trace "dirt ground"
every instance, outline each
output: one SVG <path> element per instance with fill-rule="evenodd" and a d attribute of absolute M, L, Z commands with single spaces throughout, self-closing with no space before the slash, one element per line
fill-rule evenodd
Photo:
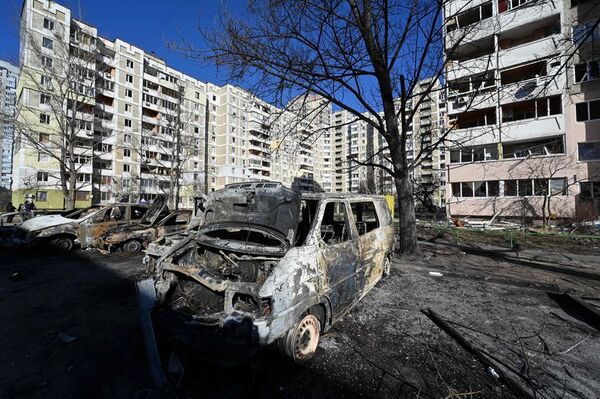
<path fill-rule="evenodd" d="M 99 398 L 286 397 L 319 398 L 324 397 L 499 398 L 512 397 L 510 391 L 494 377 L 495 372 L 487 369 L 421 313 L 421 309 L 431 308 L 477 347 L 494 356 L 498 368 L 507 372 L 524 387 L 534 387 L 538 398 L 596 398 L 600 389 L 600 333 L 553 299 L 548 293 L 568 290 L 600 306 L 600 257 L 540 251 L 481 253 L 474 249 L 442 244 L 423 244 L 421 256 L 395 259 L 391 275 L 376 286 L 355 309 L 323 337 L 315 358 L 307 365 L 296 367 L 267 349 L 247 365 L 227 370 L 205 363 L 186 371 L 178 387 L 169 392 L 154 391 L 148 374 L 143 341 L 139 327 L 134 284 L 143 274 L 141 257 L 106 256 L 90 251 L 78 251 L 68 256 L 37 253 L 1 254 L 0 275 L 0 398 Z"/>

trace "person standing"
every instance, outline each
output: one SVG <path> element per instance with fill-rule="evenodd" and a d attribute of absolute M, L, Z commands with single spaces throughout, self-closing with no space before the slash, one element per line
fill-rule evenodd
<path fill-rule="evenodd" d="M 8 202 L 5 209 L 7 213 L 11 213 L 16 211 L 17 209 L 13 204 L 12 202 Z M 7 222 L 10 223 L 13 221 L 14 215 L 9 215 L 7 218 Z"/>
<path fill-rule="evenodd" d="M 24 221 L 34 217 L 34 210 L 36 210 L 37 209 L 33 199 L 33 195 L 29 195 L 27 196 L 26 197 L 25 203 L 21 209 L 21 213 Z"/>

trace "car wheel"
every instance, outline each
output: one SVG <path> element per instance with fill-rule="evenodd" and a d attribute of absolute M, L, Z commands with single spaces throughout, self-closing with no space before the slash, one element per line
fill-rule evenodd
<path fill-rule="evenodd" d="M 123 245 L 123 250 L 128 253 L 137 253 L 141 251 L 142 249 L 142 244 L 140 241 L 134 240 L 130 240 Z"/>
<path fill-rule="evenodd" d="M 383 270 L 382 277 L 386 277 L 389 276 L 391 268 L 391 264 L 390 257 L 386 255 L 383 266 Z"/>
<path fill-rule="evenodd" d="M 279 338 L 278 345 L 281 352 L 293 360 L 295 363 L 300 364 L 306 362 L 312 358 L 316 351 L 319 342 L 321 326 L 319 319 L 314 315 L 310 314 L 306 314 L 297 322 L 295 326 L 286 333 L 283 337 Z"/>
<path fill-rule="evenodd" d="M 68 237 L 59 237 L 51 240 L 51 247 L 61 252 L 68 252 L 72 250 L 74 246 L 74 242 L 72 238 Z"/>

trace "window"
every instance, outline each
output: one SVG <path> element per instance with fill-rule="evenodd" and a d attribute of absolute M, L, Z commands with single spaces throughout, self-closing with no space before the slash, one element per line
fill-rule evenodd
<path fill-rule="evenodd" d="M 518 185 L 517 180 L 505 180 L 504 183 L 504 196 L 517 196 L 518 194 Z"/>
<path fill-rule="evenodd" d="M 132 90 L 130 89 L 125 89 L 125 95 L 126 97 L 130 97 L 131 99 L 132 95 Z"/>
<path fill-rule="evenodd" d="M 517 121 L 526 119 L 530 119 L 538 117 L 544 117 L 549 115 L 562 114 L 562 105 L 560 95 L 536 100 L 523 101 L 502 106 L 502 121 L 505 122 Z"/>
<path fill-rule="evenodd" d="M 549 139 L 530 141 L 526 142 L 510 143 L 503 144 L 504 159 L 513 158 L 524 158 L 530 156 L 550 155 L 557 154 L 564 154 L 564 145 L 562 136 Z"/>
<path fill-rule="evenodd" d="M 131 129 L 132 125 L 132 120 L 130 119 L 125 119 L 124 122 L 125 127 L 130 127 Z"/>
<path fill-rule="evenodd" d="M 40 202 L 44 202 L 48 201 L 48 192 L 46 191 L 37 191 L 36 194 L 36 201 Z"/>
<path fill-rule="evenodd" d="M 130 165 L 128 164 L 123 164 L 123 172 L 130 172 Z"/>
<path fill-rule="evenodd" d="M 37 181 L 44 181 L 44 182 L 48 181 L 48 172 L 37 172 Z"/>
<path fill-rule="evenodd" d="M 44 75 L 41 75 L 40 81 L 41 85 L 46 86 L 46 87 L 51 86 L 52 82 L 52 78 Z"/>
<path fill-rule="evenodd" d="M 86 201 L 90 199 L 90 192 L 86 191 L 77 191 L 76 193 L 75 200 L 78 201 Z"/>
<path fill-rule="evenodd" d="M 578 143 L 579 161 L 595 161 L 600 160 L 600 142 L 585 142 L 583 143 Z"/>
<path fill-rule="evenodd" d="M 52 68 L 53 64 L 53 59 L 50 57 L 45 56 L 41 56 L 41 65 L 48 68 Z"/>
<path fill-rule="evenodd" d="M 363 235 L 379 227 L 379 222 L 378 217 L 374 203 L 369 201 L 370 202 L 365 202 L 351 203 L 350 205 L 356 224 L 357 230 L 359 235 Z"/>
<path fill-rule="evenodd" d="M 132 105 L 130 104 L 125 104 L 125 110 L 126 112 L 130 112 L 132 109 Z"/>
<path fill-rule="evenodd" d="M 38 161 L 41 162 L 48 162 L 49 160 L 49 155 L 47 153 L 39 152 L 38 153 Z"/>
<path fill-rule="evenodd" d="M 499 187 L 499 181 L 488 181 L 487 184 L 487 196 L 490 197 L 499 196 L 500 192 Z"/>
<path fill-rule="evenodd" d="M 44 18 L 43 23 L 44 28 L 50 30 L 54 30 L 54 22 L 47 18 Z"/>
<path fill-rule="evenodd" d="M 134 65 L 133 61 L 129 60 L 128 61 L 127 59 L 126 64 L 127 67 L 132 69 L 134 66 Z"/>
<path fill-rule="evenodd" d="M 473 183 L 471 182 L 465 182 L 461 183 L 461 191 L 462 197 L 472 197 L 473 195 Z"/>
<path fill-rule="evenodd" d="M 51 99 L 50 95 L 46 94 L 40 94 L 40 104 L 50 104 Z"/>
<path fill-rule="evenodd" d="M 129 74 L 127 74 L 126 77 L 126 82 L 131 83 L 133 83 L 133 76 Z"/>
<path fill-rule="evenodd" d="M 575 82 L 577 83 L 599 79 L 600 79 L 600 60 L 591 61 L 586 63 L 576 64 L 574 70 L 575 68 Z"/>
<path fill-rule="evenodd" d="M 127 143 L 131 143 L 132 141 L 132 136 L 129 134 L 124 134 L 124 142 Z"/>
<path fill-rule="evenodd" d="M 320 231 L 321 239 L 328 245 L 334 245 L 346 241 L 350 238 L 350 227 L 348 223 L 348 217 L 345 204 L 342 202 L 328 202 L 326 205 L 320 227 Z"/>
<path fill-rule="evenodd" d="M 584 102 L 576 104 L 576 120 L 580 122 L 591 120 L 600 119 L 600 100 L 594 100 L 592 101 Z"/>
<path fill-rule="evenodd" d="M 580 182 L 580 199 L 590 200 L 594 198 L 600 198 L 600 181 L 593 182 Z"/>
<path fill-rule="evenodd" d="M 488 2 L 481 5 L 462 12 L 450 18 L 446 21 L 447 31 L 450 32 L 458 28 L 465 27 L 469 25 L 474 24 L 480 21 L 491 17 L 493 13 L 492 2 Z"/>
<path fill-rule="evenodd" d="M 44 114 L 40 114 L 40 123 L 46 124 L 50 124 L 50 115 Z"/>
<path fill-rule="evenodd" d="M 567 195 L 567 179 L 565 178 L 553 178 L 555 179 L 550 179 L 550 194 L 553 195 Z"/>
<path fill-rule="evenodd" d="M 577 25 L 573 27 L 573 41 L 578 44 L 599 39 L 600 39 L 600 25 L 597 25 L 597 20 L 591 20 Z"/>
<path fill-rule="evenodd" d="M 43 144 L 49 144 L 50 142 L 50 138 L 49 134 L 45 133 L 39 133 L 39 142 Z"/>
<path fill-rule="evenodd" d="M 479 181 L 481 182 L 479 182 L 474 182 L 474 191 L 475 197 L 487 197 L 486 182 Z"/>
<path fill-rule="evenodd" d="M 141 220 L 145 214 L 147 210 L 148 209 L 143 207 L 137 206 L 132 206 L 131 209 L 131 219 L 134 220 Z"/>
<path fill-rule="evenodd" d="M 518 195 L 521 196 L 529 196 L 533 195 L 533 188 L 532 181 L 528 179 L 526 180 L 518 180 Z"/>
<path fill-rule="evenodd" d="M 129 149 L 123 149 L 123 156 L 126 157 L 131 157 L 131 150 Z"/>
<path fill-rule="evenodd" d="M 42 41 L 42 45 L 44 48 L 52 50 L 53 48 L 53 40 L 49 39 L 50 38 L 43 37 Z"/>

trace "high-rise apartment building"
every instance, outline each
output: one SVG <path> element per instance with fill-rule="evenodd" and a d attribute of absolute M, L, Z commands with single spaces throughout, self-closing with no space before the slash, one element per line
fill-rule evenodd
<path fill-rule="evenodd" d="M 7 62 L 0 60 L 0 153 L 2 157 L 0 184 L 0 188 L 6 190 L 10 190 L 12 178 L 12 153 L 14 130 L 14 125 L 13 118 L 15 114 L 16 92 L 18 77 L 18 68 Z"/>
<path fill-rule="evenodd" d="M 339 192 L 357 192 L 381 194 L 394 194 L 396 190 L 393 178 L 383 169 L 371 166 L 360 165 L 360 162 L 372 162 L 391 167 L 388 161 L 389 155 L 384 138 L 369 124 L 347 111 L 338 111 L 331 114 L 330 126 L 325 137 L 328 141 L 323 144 L 323 151 L 329 155 L 323 159 L 328 167 L 323 169 L 331 175 L 333 184 L 325 185 L 326 191 Z M 431 79 L 424 79 L 416 84 L 413 98 L 423 98 L 415 107 L 407 138 L 407 157 L 413 168 L 411 176 L 413 181 L 417 206 L 430 208 L 443 206 L 445 201 L 445 150 L 443 145 L 437 145 L 445 123 L 445 97 L 440 83 Z M 413 110 L 413 101 L 407 103 L 407 115 Z M 328 179 L 324 178 L 324 184 L 329 183 Z"/>
<path fill-rule="evenodd" d="M 600 94 L 597 79 L 599 32 L 596 22 L 600 16 L 597 1 L 573 0 L 480 0 L 474 1 L 456 0 L 447 3 L 445 10 L 445 46 L 448 63 L 446 75 L 448 85 L 447 98 L 448 123 L 453 129 L 447 140 L 449 154 L 447 199 L 450 214 L 454 216 L 500 216 L 536 219 L 544 217 L 585 217 L 599 210 L 593 193 L 598 179 L 596 161 L 600 159 L 597 142 L 600 113 Z"/>

